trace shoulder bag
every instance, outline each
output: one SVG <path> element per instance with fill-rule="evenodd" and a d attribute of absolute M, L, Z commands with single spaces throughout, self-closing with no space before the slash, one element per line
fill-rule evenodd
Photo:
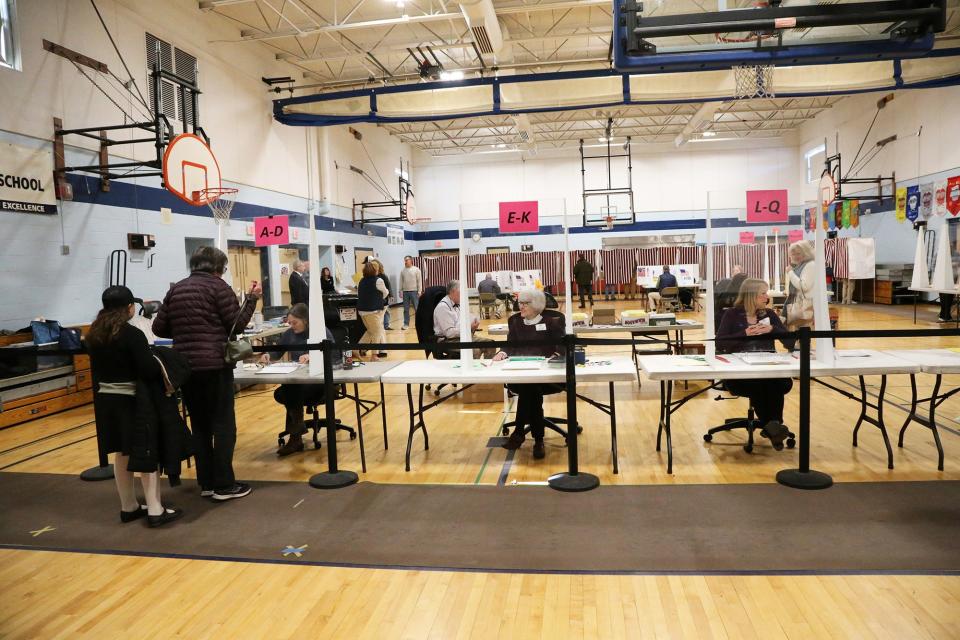
<path fill-rule="evenodd" d="M 225 350 L 225 361 L 229 364 L 235 364 L 253 355 L 253 351 L 252 346 L 248 340 L 243 338 L 239 339 L 235 339 L 235 331 L 236 325 L 247 301 L 246 296 L 240 306 L 237 317 L 234 322 L 228 335 Z"/>

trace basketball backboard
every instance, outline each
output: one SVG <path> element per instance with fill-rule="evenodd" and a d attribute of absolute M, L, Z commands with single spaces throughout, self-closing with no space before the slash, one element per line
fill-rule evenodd
<path fill-rule="evenodd" d="M 947 0 L 887 0 L 879 1 L 839 0 L 787 3 L 759 0 L 721 0 L 713 5 L 690 0 L 653 1 L 626 0 L 614 3 L 618 40 L 623 44 L 615 49 L 615 67 L 624 71 L 670 71 L 723 69 L 731 66 L 773 64 L 788 65 L 862 61 L 921 56 L 932 48 L 935 34 L 945 30 Z"/>
<path fill-rule="evenodd" d="M 214 190 L 221 187 L 221 174 L 216 158 L 202 138 L 191 133 L 184 133 L 174 138 L 168 145 L 163 158 L 163 182 L 166 189 L 189 204 L 199 206 L 207 204 L 214 197 L 205 195 L 205 190 Z"/>

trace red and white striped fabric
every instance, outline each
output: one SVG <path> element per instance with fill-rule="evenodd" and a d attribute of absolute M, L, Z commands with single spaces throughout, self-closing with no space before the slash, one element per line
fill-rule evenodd
<path fill-rule="evenodd" d="M 635 278 L 636 254 L 634 249 L 613 249 L 601 251 L 606 281 L 611 284 L 623 284 L 632 283 Z"/>
<path fill-rule="evenodd" d="M 432 286 L 446 286 L 450 280 L 457 278 L 459 269 L 457 256 L 439 256 L 430 258 L 420 257 L 414 258 L 414 264 L 421 269 L 422 274 L 425 287 Z"/>
<path fill-rule="evenodd" d="M 844 279 L 849 278 L 849 267 L 848 244 L 846 238 L 826 239 L 824 243 L 825 261 L 825 266 L 832 267 L 834 277 Z"/>

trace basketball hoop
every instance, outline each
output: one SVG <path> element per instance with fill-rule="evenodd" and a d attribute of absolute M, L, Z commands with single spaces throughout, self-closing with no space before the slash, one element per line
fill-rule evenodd
<path fill-rule="evenodd" d="M 193 200 L 198 205 L 206 203 L 212 212 L 217 225 L 229 223 L 231 213 L 235 203 L 236 194 L 238 193 L 238 189 L 234 188 L 208 188 L 199 190 L 193 192 Z"/>
<path fill-rule="evenodd" d="M 733 67 L 735 83 L 735 91 L 734 98 L 739 99 L 768 98 L 775 97 L 773 83 L 774 65 L 746 65 Z"/>
<path fill-rule="evenodd" d="M 613 216 L 609 215 L 607 215 L 605 219 L 605 226 L 606 230 L 612 230 L 614 226 L 614 220 Z"/>

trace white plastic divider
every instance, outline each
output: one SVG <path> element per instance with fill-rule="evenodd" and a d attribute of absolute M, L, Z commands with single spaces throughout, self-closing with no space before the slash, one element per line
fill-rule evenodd
<path fill-rule="evenodd" d="M 705 318 L 704 322 L 705 332 L 705 353 L 708 363 L 712 363 L 716 354 L 714 317 L 715 313 L 714 306 L 714 254 L 712 240 L 712 215 L 710 193 L 709 190 L 706 194 L 706 273 L 705 278 L 706 290 Z M 727 278 L 731 278 L 729 267 L 729 251 L 725 251 L 727 258 Z"/>
<path fill-rule="evenodd" d="M 565 330 L 566 334 L 570 335 L 574 334 L 572 322 L 573 308 L 571 276 L 571 261 L 569 235 L 569 221 L 566 206 L 566 201 L 563 199 L 563 220 L 564 242 L 564 285 L 565 307 Z"/>
<path fill-rule="evenodd" d="M 830 331 L 829 312 L 826 285 L 824 242 L 825 240 L 824 231 L 821 224 L 817 224 L 815 232 L 815 243 L 814 250 L 815 254 L 814 291 L 814 329 L 820 331 Z M 834 364 L 834 354 L 833 343 L 830 338 L 817 338 L 815 359 L 822 364 L 829 365 Z"/>
<path fill-rule="evenodd" d="M 922 290 L 930 288 L 930 282 L 927 262 L 925 240 L 925 227 L 922 227 L 917 230 L 917 239 L 912 279 L 910 287 L 911 290 Z"/>
<path fill-rule="evenodd" d="M 472 342 L 472 317 L 469 296 L 467 289 L 466 252 L 464 237 L 463 207 L 459 211 L 458 238 L 458 279 L 460 286 L 461 303 L 460 308 L 460 342 Z M 461 349 L 459 353 L 461 363 L 465 366 L 473 361 L 473 349 Z"/>

